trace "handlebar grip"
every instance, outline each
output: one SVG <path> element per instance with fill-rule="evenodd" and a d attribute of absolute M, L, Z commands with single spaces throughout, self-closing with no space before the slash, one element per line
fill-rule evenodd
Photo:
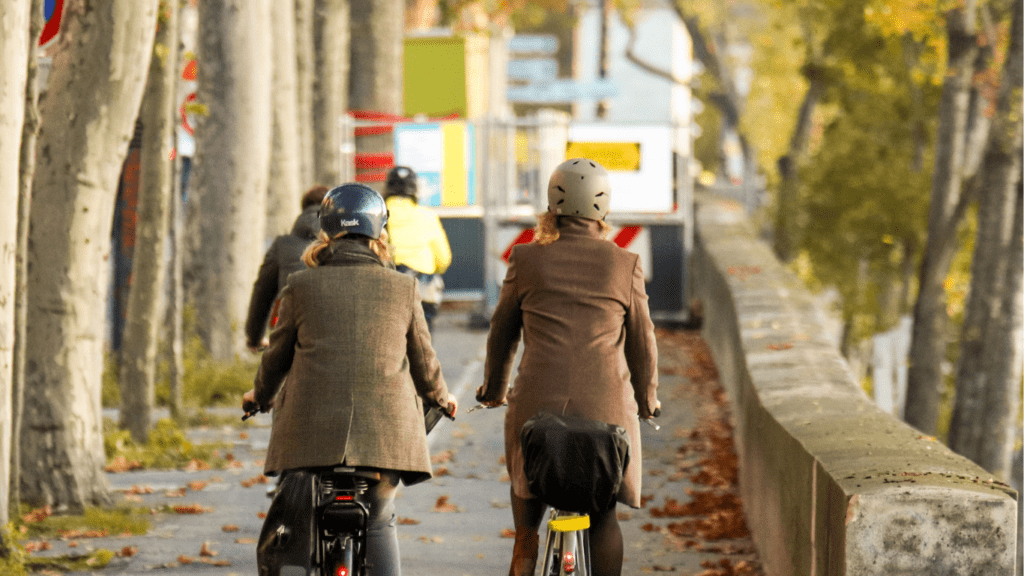
<path fill-rule="evenodd" d="M 661 416 L 661 408 L 659 407 L 653 411 L 652 416 L 655 418 L 657 418 Z"/>
<path fill-rule="evenodd" d="M 258 412 L 264 411 L 262 407 L 258 403 L 254 402 L 244 401 L 242 407 L 242 408 L 245 413 L 242 417 L 243 422 L 244 421 L 253 416 Z"/>

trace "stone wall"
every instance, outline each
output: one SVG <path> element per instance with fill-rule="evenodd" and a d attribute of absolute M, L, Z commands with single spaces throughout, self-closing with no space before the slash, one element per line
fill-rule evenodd
<path fill-rule="evenodd" d="M 1017 495 L 1008 485 L 992 480 L 983 469 L 876 407 L 854 380 L 847 365 L 827 333 L 806 287 L 776 260 L 767 245 L 758 240 L 740 205 L 729 200 L 697 195 L 697 240 L 690 267 L 694 291 L 703 304 L 705 339 L 711 347 L 721 381 L 733 401 L 741 490 L 748 522 L 769 576 L 840 575 L 910 576 L 1012 574 L 1016 558 Z"/>

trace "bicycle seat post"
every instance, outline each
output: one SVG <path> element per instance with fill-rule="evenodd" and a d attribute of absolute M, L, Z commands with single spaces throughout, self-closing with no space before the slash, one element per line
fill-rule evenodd
<path fill-rule="evenodd" d="M 588 530 L 590 525 L 590 517 L 585 514 L 574 514 L 552 509 L 548 527 L 542 576 L 561 576 L 567 574 L 582 576 L 590 576 L 590 551 Z"/>

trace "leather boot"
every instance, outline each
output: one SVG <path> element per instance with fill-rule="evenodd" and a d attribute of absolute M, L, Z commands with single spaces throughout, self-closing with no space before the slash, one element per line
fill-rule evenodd
<path fill-rule="evenodd" d="M 533 576 L 535 571 L 538 555 L 538 549 L 539 537 L 537 531 L 517 531 L 516 533 L 512 559 L 509 574 L 509 576 Z"/>

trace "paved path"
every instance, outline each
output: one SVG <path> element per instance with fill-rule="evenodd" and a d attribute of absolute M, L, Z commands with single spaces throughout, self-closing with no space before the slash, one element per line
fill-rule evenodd
<path fill-rule="evenodd" d="M 509 485 L 502 460 L 502 409 L 464 412 L 475 403 L 471 397 L 482 378 L 483 347 L 486 333 L 468 328 L 469 315 L 462 309 L 440 314 L 434 338 L 449 387 L 460 396 L 461 412 L 456 422 L 442 421 L 429 437 L 437 476 L 429 482 L 399 490 L 397 501 L 403 572 L 406 576 L 451 575 L 505 575 L 512 548 L 512 520 L 508 502 Z M 73 549 L 67 541 L 56 540 L 48 554 L 78 553 L 95 547 L 118 551 L 131 546 L 138 550 L 133 556 L 113 560 L 107 568 L 91 574 L 255 575 L 255 544 L 269 500 L 265 495 L 268 484 L 256 484 L 269 435 L 270 416 L 259 415 L 255 426 L 189 430 L 193 438 L 228 442 L 241 467 L 212 471 L 147 471 L 108 475 L 112 488 L 125 493 L 137 487 L 153 493 L 127 496 L 138 506 L 197 505 L 208 511 L 200 514 L 155 514 L 147 535 L 80 540 Z M 749 538 L 708 541 L 695 534 L 680 518 L 656 517 L 651 513 L 664 508 L 669 498 L 684 503 L 692 499 L 689 491 L 707 488 L 692 482 L 701 453 L 694 451 L 696 432 L 704 423 L 722 416 L 707 388 L 694 385 L 693 352 L 678 346 L 700 343 L 699 336 L 660 331 L 661 399 L 664 406 L 660 432 L 643 425 L 645 507 L 636 511 L 619 506 L 625 543 L 624 575 L 663 572 L 684 575 L 725 576 L 759 573 Z M 735 569 L 745 561 L 749 562 L 750 571 Z M 217 555 L 201 556 L 204 547 Z"/>

